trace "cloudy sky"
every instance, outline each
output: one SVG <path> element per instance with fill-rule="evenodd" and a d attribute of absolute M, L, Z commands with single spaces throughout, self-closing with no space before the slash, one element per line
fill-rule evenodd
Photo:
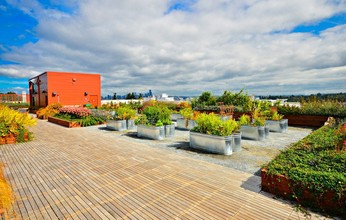
<path fill-rule="evenodd" d="M 0 0 L 0 92 L 27 90 L 27 82 L 29 78 L 46 71 L 60 71 L 98 73 L 102 74 L 102 94 L 125 94 L 132 91 L 145 92 L 152 89 L 155 94 L 165 92 L 171 95 L 197 95 L 204 91 L 211 91 L 217 95 L 226 90 L 237 91 L 244 88 L 248 93 L 257 95 L 278 94 L 300 94 L 346 92 L 346 0 L 163 0 Z"/>

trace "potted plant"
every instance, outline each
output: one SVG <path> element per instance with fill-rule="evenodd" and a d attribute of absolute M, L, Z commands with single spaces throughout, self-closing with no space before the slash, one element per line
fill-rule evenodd
<path fill-rule="evenodd" d="M 135 122 L 137 125 L 137 137 L 144 137 L 156 140 L 161 140 L 166 137 L 170 137 L 174 136 L 175 130 L 171 120 L 170 119 L 170 110 L 165 106 L 160 106 L 156 105 L 147 107 L 143 110 L 143 115 L 137 118 Z"/>
<path fill-rule="evenodd" d="M 118 107 L 115 112 L 112 112 L 110 117 L 109 118 L 106 123 L 107 128 L 112 130 L 121 131 L 128 129 L 133 129 L 134 125 L 134 120 L 133 120 L 136 114 L 136 111 L 128 107 L 124 106 L 122 107 Z"/>
<path fill-rule="evenodd" d="M 196 116 L 198 114 L 194 112 L 193 109 L 188 107 L 189 108 L 184 108 L 180 110 L 180 114 L 182 115 L 182 118 L 177 119 L 177 128 L 185 130 L 190 130 L 196 126 L 196 123 L 194 119 Z"/>
<path fill-rule="evenodd" d="M 266 138 L 265 131 L 265 118 L 261 117 L 258 115 L 258 111 L 256 110 L 253 115 L 253 119 L 252 122 L 250 116 L 246 115 L 245 114 L 240 117 L 238 122 L 241 127 L 240 130 L 242 134 L 242 138 L 250 139 L 255 140 L 263 140 Z"/>
<path fill-rule="evenodd" d="M 281 132 L 279 133 L 286 132 L 288 129 L 288 119 L 283 119 L 284 116 L 279 114 L 276 110 L 271 110 L 268 118 L 266 121 L 266 127 L 268 127 L 270 131 L 275 132 Z"/>
<path fill-rule="evenodd" d="M 235 121 L 231 119 L 226 121 L 222 121 L 218 116 L 212 113 L 208 114 L 203 113 L 198 116 L 196 120 L 197 124 L 190 132 L 190 148 L 201 149 L 209 152 L 226 155 L 231 155 L 233 152 L 241 150 L 234 147 L 234 136 L 231 135 L 237 130 L 238 125 Z"/>

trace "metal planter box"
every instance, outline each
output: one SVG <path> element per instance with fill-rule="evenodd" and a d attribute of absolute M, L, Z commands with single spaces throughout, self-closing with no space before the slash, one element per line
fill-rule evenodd
<path fill-rule="evenodd" d="M 269 137 L 270 130 L 268 126 L 266 126 L 264 127 L 265 131 L 265 139 Z"/>
<path fill-rule="evenodd" d="M 233 146 L 232 150 L 233 152 L 237 152 L 241 150 L 241 141 L 242 133 L 240 132 L 236 132 L 238 133 L 234 133 L 230 136 L 232 136 L 233 145 L 231 146 Z"/>
<path fill-rule="evenodd" d="M 263 126 L 242 126 L 240 130 L 242 134 L 242 138 L 255 140 L 260 141 L 265 139 L 265 127 Z"/>
<path fill-rule="evenodd" d="M 170 124 L 172 125 L 167 125 L 163 126 L 165 127 L 165 137 L 174 137 L 175 133 L 175 124 Z"/>
<path fill-rule="evenodd" d="M 165 131 L 164 126 L 157 126 L 159 127 L 154 126 L 138 125 L 137 128 L 137 136 L 139 137 L 143 137 L 156 140 L 163 140 L 165 136 Z"/>
<path fill-rule="evenodd" d="M 136 130 L 135 120 L 131 119 L 127 120 L 127 130 Z"/>
<path fill-rule="evenodd" d="M 193 120 L 188 120 L 181 118 L 179 119 L 177 119 L 177 128 L 184 130 L 190 130 L 196 126 L 197 125 L 195 121 Z"/>
<path fill-rule="evenodd" d="M 107 119 L 106 124 L 107 129 L 118 131 L 122 131 L 127 129 L 126 120 L 108 120 Z"/>
<path fill-rule="evenodd" d="M 182 118 L 184 117 L 180 114 L 176 113 L 173 114 L 172 113 L 170 117 L 172 121 L 176 121 L 181 118 Z"/>
<path fill-rule="evenodd" d="M 287 119 L 283 119 L 279 121 L 269 120 L 266 121 L 266 126 L 270 128 L 268 129 L 273 132 L 278 132 L 282 133 L 287 131 L 288 129 L 288 121 Z"/>
<path fill-rule="evenodd" d="M 232 136 L 225 136 L 227 137 L 212 135 L 204 134 L 190 131 L 190 147 L 192 148 L 199 149 L 214 153 L 226 155 L 231 155 L 233 152 L 233 140 Z"/>

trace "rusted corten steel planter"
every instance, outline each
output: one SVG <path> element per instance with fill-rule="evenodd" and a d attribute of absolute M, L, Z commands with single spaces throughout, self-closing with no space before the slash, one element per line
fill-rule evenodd
<path fill-rule="evenodd" d="M 328 120 L 328 116 L 324 116 L 308 115 L 286 115 L 285 114 L 284 119 L 288 119 L 288 125 L 291 126 L 300 126 L 315 127 L 319 127 L 323 126 L 326 121 Z"/>
<path fill-rule="evenodd" d="M 311 193 L 308 189 L 302 186 L 300 187 L 301 191 L 300 195 L 294 193 L 292 185 L 297 189 L 297 184 L 299 187 L 299 183 L 295 183 L 294 181 L 283 175 L 269 175 L 266 169 L 261 169 L 261 186 L 262 190 L 283 198 L 291 200 L 298 200 L 301 205 L 307 206 L 320 209 L 329 214 L 342 216 L 346 218 L 346 193 L 340 196 L 336 193 L 332 191 L 327 191 L 322 194 L 315 194 Z M 293 198 L 296 196 L 296 199 Z"/>
<path fill-rule="evenodd" d="M 62 126 L 70 128 L 81 127 L 81 125 L 77 122 L 69 121 L 58 118 L 52 117 L 48 117 L 48 121 Z"/>

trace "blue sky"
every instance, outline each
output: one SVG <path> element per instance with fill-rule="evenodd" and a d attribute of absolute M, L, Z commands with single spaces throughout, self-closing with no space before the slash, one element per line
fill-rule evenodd
<path fill-rule="evenodd" d="M 103 96 L 115 92 L 119 94 L 135 91 L 146 91 L 150 89 L 154 91 L 180 95 L 195 95 L 206 90 L 220 93 L 224 90 L 238 90 L 243 88 L 253 94 L 301 94 L 337 92 L 346 92 L 345 86 L 339 82 L 346 82 L 346 50 L 344 46 L 346 39 L 346 2 L 342 0 L 337 1 L 308 0 L 302 5 L 298 0 L 288 4 L 275 1 L 214 1 L 191 0 L 181 1 L 175 0 L 167 1 L 149 0 L 145 3 L 132 0 L 126 2 L 106 0 L 97 1 L 57 0 L 38 1 L 14 0 L 1 0 L 0 5 L 0 92 L 19 91 L 27 90 L 27 82 L 30 77 L 48 70 L 102 73 L 103 82 L 102 89 Z"/>

